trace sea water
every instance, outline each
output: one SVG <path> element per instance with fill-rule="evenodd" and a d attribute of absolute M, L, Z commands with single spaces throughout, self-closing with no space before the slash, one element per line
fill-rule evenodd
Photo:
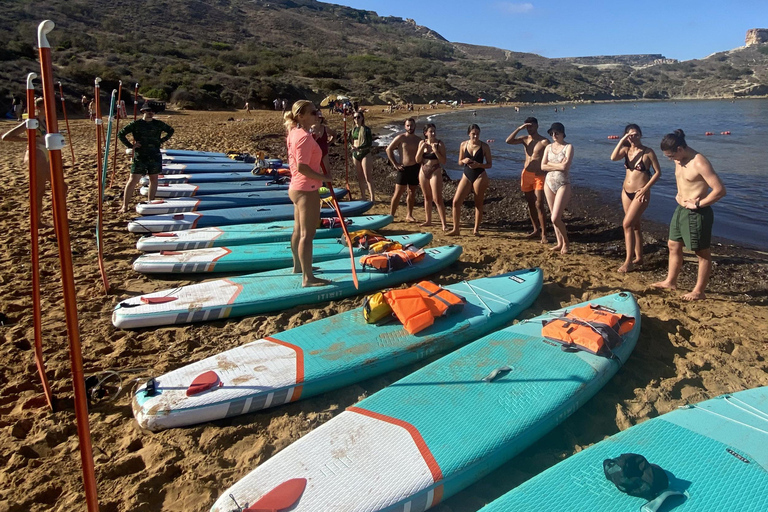
<path fill-rule="evenodd" d="M 610 155 L 618 141 L 607 138 L 612 135 L 622 136 L 624 128 L 629 123 L 639 124 L 643 133 L 643 144 L 653 149 L 659 159 L 662 176 L 652 189 L 651 205 L 643 217 L 668 224 L 675 207 L 676 184 L 674 176 L 674 163 L 665 157 L 659 147 L 662 136 L 679 128 L 684 130 L 688 145 L 708 158 L 727 189 L 727 195 L 713 207 L 715 212 L 714 235 L 747 246 L 768 250 L 768 100 L 709 100 L 652 102 L 582 103 L 557 105 L 557 113 L 554 105 L 524 106 L 517 112 L 511 107 L 473 109 L 471 105 L 451 110 L 443 108 L 418 112 L 417 135 L 427 120 L 436 124 L 438 138 L 445 142 L 448 152 L 447 170 L 452 179 L 461 177 L 461 167 L 457 163 L 459 146 L 466 138 L 468 124 L 475 123 L 481 127 L 481 139 L 490 143 L 494 166 L 489 171 L 490 178 L 518 179 L 524 163 L 524 149 L 519 145 L 505 144 L 506 137 L 529 116 L 537 117 L 542 136 L 553 122 L 563 122 L 567 135 L 566 141 L 573 144 L 575 157 L 570 171 L 572 184 L 615 194 L 616 208 L 621 209 L 620 193 L 625 173 L 623 161 L 611 162 Z M 402 125 L 390 125 L 380 132 L 378 144 L 387 144 L 396 132 L 402 131 Z M 731 135 L 720 135 L 728 130 Z"/>

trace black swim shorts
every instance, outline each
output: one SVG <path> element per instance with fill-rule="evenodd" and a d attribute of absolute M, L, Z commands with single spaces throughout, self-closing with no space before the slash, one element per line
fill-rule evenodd
<path fill-rule="evenodd" d="M 403 170 L 397 172 L 396 184 L 398 185 L 419 186 L 419 178 L 420 164 L 415 164 L 408 166 L 404 166 Z"/>

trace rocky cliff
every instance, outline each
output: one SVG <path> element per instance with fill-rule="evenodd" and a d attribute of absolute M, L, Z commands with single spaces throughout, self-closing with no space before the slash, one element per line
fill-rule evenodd
<path fill-rule="evenodd" d="M 747 31 L 746 36 L 745 42 L 746 46 L 756 45 L 754 44 L 768 43 L 768 29 L 751 29 Z"/>

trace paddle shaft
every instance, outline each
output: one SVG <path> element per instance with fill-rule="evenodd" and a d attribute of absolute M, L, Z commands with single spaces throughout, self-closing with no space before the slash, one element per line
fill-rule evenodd
<path fill-rule="evenodd" d="M 112 174 L 111 172 L 109 187 L 112 188 L 116 172 L 116 161 L 118 149 L 118 139 L 119 138 L 115 137 L 113 154 L 112 165 Z M 120 120 L 121 116 L 120 114 L 119 107 L 121 99 L 122 87 L 122 81 L 119 81 L 117 95 L 116 104 L 118 108 L 117 115 L 115 132 L 119 131 Z M 108 133 L 107 137 L 108 141 L 112 134 Z M 110 129 L 111 127 L 111 119 L 112 113 L 110 113 Z"/>
<path fill-rule="evenodd" d="M 335 209 L 339 217 L 343 232 L 346 239 L 350 254 L 352 275 L 354 284 L 356 289 L 359 289 L 359 284 L 356 271 L 355 258 L 349 233 L 334 190 L 332 179 L 324 184 L 328 189 Z M 321 160 L 321 167 L 324 174 L 331 178 L 331 177 Z"/>
<path fill-rule="evenodd" d="M 60 99 L 64 118 L 67 129 L 67 133 L 69 140 L 69 145 L 71 153 L 72 159 L 72 164 L 75 165 L 75 157 L 74 150 L 72 142 L 72 133 L 69 126 L 68 118 L 66 110 L 65 101 L 62 85 L 59 80 L 58 84 L 60 95 Z"/>

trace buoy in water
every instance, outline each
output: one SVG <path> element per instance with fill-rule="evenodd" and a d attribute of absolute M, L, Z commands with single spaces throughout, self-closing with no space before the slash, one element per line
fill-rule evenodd
<path fill-rule="evenodd" d="M 712 132 L 705 132 L 705 136 L 711 136 L 715 134 Z"/>
<path fill-rule="evenodd" d="M 618 139 L 621 138 L 617 135 L 610 135 L 606 138 L 611 139 Z"/>
<path fill-rule="evenodd" d="M 725 131 L 721 132 L 721 135 L 731 135 L 731 132 L 729 131 Z"/>

